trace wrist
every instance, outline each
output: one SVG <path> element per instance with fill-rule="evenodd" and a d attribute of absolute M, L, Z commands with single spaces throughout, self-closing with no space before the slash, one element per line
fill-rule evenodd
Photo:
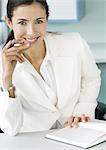
<path fill-rule="evenodd" d="M 15 94 L 15 86 L 13 85 L 7 89 L 9 93 L 9 97 L 15 98 L 16 97 Z"/>
<path fill-rule="evenodd" d="M 8 92 L 9 93 L 9 97 L 15 98 L 15 86 L 13 85 L 7 88 L 0 87 L 0 91 L 3 92 Z"/>
<path fill-rule="evenodd" d="M 4 76 L 3 79 L 3 85 L 5 89 L 7 89 L 12 86 L 12 77 L 10 76 Z"/>

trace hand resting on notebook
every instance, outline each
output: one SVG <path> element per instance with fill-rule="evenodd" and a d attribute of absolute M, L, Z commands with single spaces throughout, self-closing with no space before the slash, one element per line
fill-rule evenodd
<path fill-rule="evenodd" d="M 89 116 L 85 116 L 85 114 L 83 114 L 83 115 L 79 117 L 80 116 L 70 116 L 66 122 L 65 121 L 64 127 L 66 128 L 77 127 L 79 122 L 87 122 L 91 119 L 90 118 Z"/>

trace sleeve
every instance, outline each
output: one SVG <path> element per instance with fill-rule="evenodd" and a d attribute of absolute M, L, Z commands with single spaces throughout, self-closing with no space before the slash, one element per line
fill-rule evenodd
<path fill-rule="evenodd" d="M 0 95 L 0 127 L 4 133 L 8 134 L 9 135 L 16 135 L 19 131 L 23 123 L 22 124 L 23 120 L 22 107 L 21 105 L 19 96 L 15 98 L 9 98 L 9 96 L 8 92 L 1 92 Z"/>
<path fill-rule="evenodd" d="M 92 54 L 87 43 L 82 39 L 81 38 L 82 44 L 82 51 L 80 52 L 81 62 L 81 86 L 80 95 L 77 103 L 74 110 L 73 115 L 80 115 L 85 114 L 91 117 L 92 120 L 95 116 L 95 108 L 97 104 L 96 98 L 97 98 L 99 93 L 101 81 L 100 75 L 100 71 L 97 66 L 94 59 Z"/>
<path fill-rule="evenodd" d="M 9 95 L 8 91 L 4 91 L 6 92 L 0 92 L 0 127 L 4 133 L 11 135 L 16 135 L 19 131 L 22 125 L 23 119 L 22 106 L 20 100 L 21 99 L 20 96 L 18 96 L 15 98 L 10 98 Z M 2 69 L 1 54 L 0 57 L 0 86 L 4 85 L 2 83 Z"/>

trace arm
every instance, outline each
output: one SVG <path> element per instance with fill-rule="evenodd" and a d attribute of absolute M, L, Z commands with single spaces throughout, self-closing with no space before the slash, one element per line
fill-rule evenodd
<path fill-rule="evenodd" d="M 82 45 L 83 43 L 82 47 L 84 48 L 82 48 L 81 57 L 80 55 L 82 62 L 82 66 L 81 75 L 82 73 L 81 78 L 82 78 L 81 81 L 81 85 L 80 96 L 77 104 L 74 110 L 73 115 L 80 115 L 84 114 L 88 116 L 90 116 L 91 119 L 94 118 L 95 110 L 95 108 L 97 104 L 96 99 L 99 93 L 100 85 L 101 81 L 100 76 L 100 71 L 97 67 L 95 63 L 95 61 L 89 49 L 89 47 L 85 41 L 81 39 L 82 41 Z"/>
<path fill-rule="evenodd" d="M 18 96 L 15 98 L 11 98 L 9 97 L 9 93 L 5 91 L 6 92 L 1 92 L 0 95 L 0 127 L 4 133 L 11 135 L 16 135 L 19 131 L 23 123 L 23 118 L 22 107 L 20 101 L 20 97 Z"/>
<path fill-rule="evenodd" d="M 22 107 L 20 103 L 20 98 L 17 94 L 17 97 L 13 98 L 12 97 L 8 91 L 3 91 L 5 92 L 0 92 L 0 127 L 4 133 L 11 135 L 14 135 L 18 133 L 21 127 L 23 122 Z M 3 86 L 2 76 L 3 72 L 2 67 L 1 52 L 0 55 L 0 86 Z M 10 90 L 11 94 L 12 94 L 12 92 L 14 91 Z"/>
<path fill-rule="evenodd" d="M 0 57 L 2 65 L 1 67 L 0 65 L 1 74 L 0 79 L 2 84 L 7 90 L 3 92 L 0 92 L 0 127 L 5 133 L 10 135 L 14 135 L 18 133 L 22 125 L 23 118 L 22 107 L 20 100 L 21 98 L 18 93 L 16 96 L 15 93 L 14 88 L 9 88 L 13 85 L 12 83 L 12 79 L 13 73 L 17 62 L 18 60 L 21 64 L 24 60 L 21 55 L 17 54 L 17 50 L 20 51 L 27 48 L 28 46 L 23 45 L 17 48 L 18 47 L 10 46 L 13 44 L 12 41 L 9 41 L 4 47 Z M 17 88 L 16 91 L 17 93 Z"/>
<path fill-rule="evenodd" d="M 100 71 L 97 67 L 95 63 L 95 61 L 89 49 L 89 47 L 85 41 L 79 36 L 79 37 L 78 41 L 79 39 L 81 46 L 79 49 L 78 55 L 80 59 L 81 63 L 81 79 L 80 90 L 80 94 L 76 104 L 75 105 L 72 115 L 67 118 L 64 124 L 65 127 L 70 127 L 77 126 L 78 124 L 78 122 L 85 122 L 90 120 L 88 119 L 93 119 L 95 116 L 95 108 L 97 104 L 97 103 L 96 99 L 99 93 L 100 86 L 101 80 L 100 75 Z"/>

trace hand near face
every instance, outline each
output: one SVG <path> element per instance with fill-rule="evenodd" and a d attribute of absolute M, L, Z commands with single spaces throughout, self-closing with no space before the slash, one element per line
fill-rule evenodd
<path fill-rule="evenodd" d="M 22 53 L 23 54 L 25 50 L 26 50 L 31 46 L 29 45 L 24 43 L 23 45 L 22 42 L 23 41 L 16 41 L 14 42 L 14 40 L 12 40 L 8 42 L 3 49 L 2 55 L 3 71 L 3 82 L 5 87 L 11 86 L 12 75 L 16 65 L 17 61 L 21 63 L 25 61 L 24 60 Z M 14 47 L 14 43 L 17 43 L 21 45 L 15 46 Z"/>
<path fill-rule="evenodd" d="M 83 113 L 83 115 L 79 117 L 77 116 L 70 116 L 66 122 L 65 121 L 64 127 L 67 128 L 78 127 L 79 122 L 87 122 L 91 119 L 90 118 L 89 116 L 85 116 Z"/>

